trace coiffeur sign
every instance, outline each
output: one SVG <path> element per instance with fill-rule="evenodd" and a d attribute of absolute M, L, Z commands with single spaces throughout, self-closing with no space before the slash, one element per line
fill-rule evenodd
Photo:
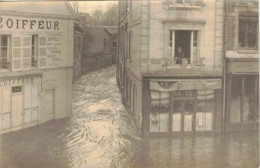
<path fill-rule="evenodd" d="M 59 21 L 47 20 L 30 19 L 22 18 L 13 18 L 0 16 L 0 29 L 44 29 L 59 30 Z"/>
<path fill-rule="evenodd" d="M 5 86 L 15 86 L 20 85 L 29 84 L 33 83 L 33 77 L 22 77 L 24 78 L 20 78 L 8 79 L 0 81 L 0 86 L 4 87 Z"/>

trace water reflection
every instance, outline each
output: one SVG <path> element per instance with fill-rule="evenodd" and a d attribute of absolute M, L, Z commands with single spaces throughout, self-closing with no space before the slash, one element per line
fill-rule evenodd
<path fill-rule="evenodd" d="M 170 137 L 147 138 L 143 140 L 140 150 L 135 157 L 136 161 L 134 167 L 139 168 L 147 167 L 152 168 L 185 168 L 189 167 L 196 168 L 235 168 L 257 168 L 259 162 L 258 141 L 258 133 L 233 133 L 228 135 L 223 136 L 215 135 L 206 135 L 178 137 L 168 138 Z"/>

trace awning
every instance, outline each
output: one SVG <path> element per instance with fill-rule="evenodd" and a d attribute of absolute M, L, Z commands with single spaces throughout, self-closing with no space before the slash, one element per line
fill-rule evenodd
<path fill-rule="evenodd" d="M 208 90 L 221 89 L 222 87 L 222 80 L 220 79 L 201 79 L 179 80 L 156 80 L 152 79 L 154 80 L 150 80 L 150 90 L 154 90 L 158 91 L 167 92 L 179 90 Z"/>

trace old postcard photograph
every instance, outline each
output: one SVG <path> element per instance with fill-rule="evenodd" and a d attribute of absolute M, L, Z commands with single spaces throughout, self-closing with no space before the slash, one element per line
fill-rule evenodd
<path fill-rule="evenodd" d="M 0 1 L 0 168 L 256 168 L 260 168 L 259 149 L 259 0 L 125 0 L 47 1 L 7 1 Z"/>

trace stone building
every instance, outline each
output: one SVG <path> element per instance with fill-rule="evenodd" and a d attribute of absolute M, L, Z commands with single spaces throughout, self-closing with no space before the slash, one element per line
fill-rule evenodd
<path fill-rule="evenodd" d="M 224 5 L 222 0 L 170 0 L 152 1 L 148 0 L 146 1 L 119 1 L 120 22 L 119 35 L 119 48 L 117 81 L 122 94 L 124 104 L 135 120 L 137 125 L 144 135 L 191 133 L 200 133 L 204 132 L 217 133 L 221 132 L 223 117 L 223 77 L 224 73 L 223 68 L 223 25 L 224 19 L 223 14 Z"/>
<path fill-rule="evenodd" d="M 105 27 L 101 26 L 86 26 L 82 28 L 84 29 L 83 38 L 82 59 L 82 73 L 86 73 L 86 72 L 104 67 L 110 65 L 112 65 L 113 52 L 112 43 L 113 36 Z"/>
<path fill-rule="evenodd" d="M 75 14 L 70 5 L 66 2 L 2 2 L 0 10 L 0 132 L 8 132 L 43 123 L 50 120 L 63 118 L 71 115 L 72 107 L 72 91 L 73 69 L 73 42 Z"/>
<path fill-rule="evenodd" d="M 74 23 L 74 45 L 73 66 L 73 82 L 74 82 L 79 78 L 81 77 L 82 73 L 81 63 L 82 61 L 82 57 L 83 39 L 83 35 L 84 31 L 81 27 L 79 23 Z"/>
<path fill-rule="evenodd" d="M 166 0 L 156 1 L 144 0 L 133 3 L 132 1 L 119 1 L 119 9 L 120 19 L 118 39 L 119 47 L 118 51 L 117 80 L 122 96 L 122 100 L 127 109 L 131 113 L 143 135 L 150 135 L 184 133 L 216 133 L 233 131 L 258 130 L 259 92 L 258 30 L 258 0 L 252 0 L 212 0 Z"/>
<path fill-rule="evenodd" d="M 258 12 L 258 0 L 230 0 L 226 2 L 225 11 L 226 15 L 225 20 L 226 34 L 225 38 L 226 46 L 225 44 L 226 66 L 226 109 L 225 131 L 257 130 L 259 121 L 259 70 L 258 41 L 259 37 L 258 34 L 259 26 L 258 19 L 259 21 Z"/>

